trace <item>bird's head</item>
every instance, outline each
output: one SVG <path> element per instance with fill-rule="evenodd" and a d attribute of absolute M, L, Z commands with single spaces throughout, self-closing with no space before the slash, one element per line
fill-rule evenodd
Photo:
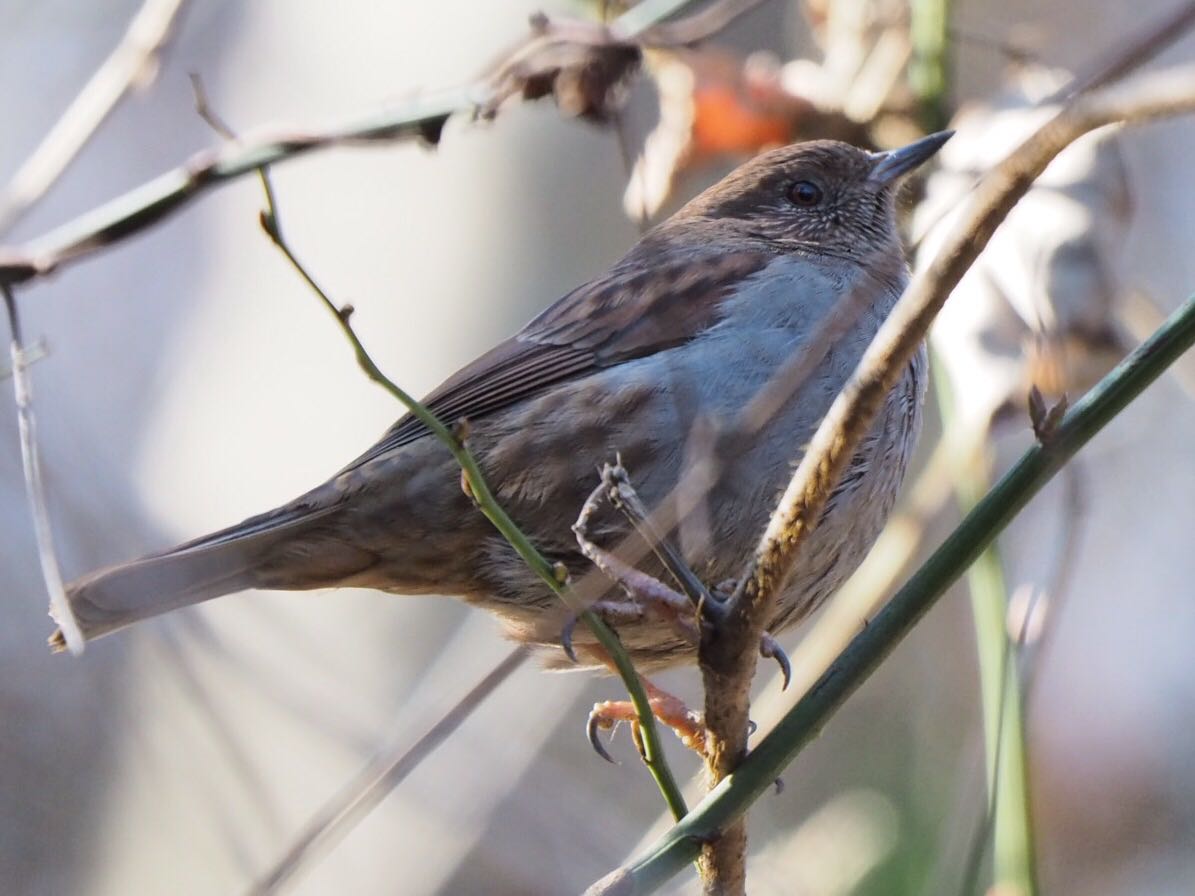
<path fill-rule="evenodd" d="M 680 220 L 703 219 L 717 221 L 721 230 L 791 249 L 858 258 L 899 245 L 895 216 L 895 195 L 902 178 L 932 156 L 949 139 L 953 132 L 938 132 L 901 148 L 883 152 L 870 152 L 843 142 L 824 140 L 797 143 L 764 153 L 743 165 L 685 206 L 675 217 Z"/>

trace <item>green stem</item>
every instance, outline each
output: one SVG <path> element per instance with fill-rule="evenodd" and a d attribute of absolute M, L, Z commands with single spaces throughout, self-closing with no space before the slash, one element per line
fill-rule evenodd
<path fill-rule="evenodd" d="M 842 703 L 865 681 L 959 576 L 980 556 L 981 552 L 1068 460 L 1195 342 L 1195 300 L 1193 296 L 1139 347 L 1071 409 L 1048 442 L 1031 447 L 846 649 L 729 778 L 724 779 L 682 820 L 655 842 L 640 858 L 591 887 L 587 895 L 640 896 L 655 890 L 699 855 L 702 843 L 745 813 L 749 806 L 770 787 L 788 764 L 810 743 Z"/>
<path fill-rule="evenodd" d="M 1037 892 L 1030 795 L 1021 685 L 1015 661 L 1015 650 L 1007 631 L 1007 588 L 997 543 L 993 540 L 966 571 L 975 631 L 985 736 L 986 774 L 990 828 L 993 844 L 993 886 L 1016 896 L 1033 896 Z M 991 485 L 987 461 L 981 455 L 960 466 L 956 491 L 959 505 L 964 513 L 972 512 Z M 935 378 L 938 405 L 945 432 L 958 425 L 952 387 L 944 374 Z M 944 366 L 937 363 L 936 370 L 944 371 Z"/>
<path fill-rule="evenodd" d="M 929 132 L 942 130 L 950 119 L 948 89 L 949 79 L 948 39 L 950 0 L 914 0 L 911 6 L 910 37 L 912 44 L 912 55 L 908 69 L 909 85 L 918 100 L 923 127 Z"/>
<path fill-rule="evenodd" d="M 968 570 L 979 664 L 984 724 L 989 811 L 992 821 L 993 853 L 993 885 L 999 892 L 1017 896 L 1032 896 L 1037 892 L 1022 697 L 1013 647 L 1007 635 L 1007 595 L 999 554 L 992 543 Z"/>
<path fill-rule="evenodd" d="M 260 217 L 263 229 L 307 284 L 334 316 L 353 349 L 358 364 L 365 374 L 405 406 L 451 453 L 465 474 L 472 497 L 481 511 L 530 568 L 575 612 L 592 633 L 613 662 L 635 708 L 641 730 L 644 761 L 657 784 L 674 818 L 680 820 L 688 811 L 683 795 L 667 763 L 648 697 L 628 655 L 615 633 L 598 617 L 583 606 L 578 605 L 566 582 L 507 514 L 491 491 L 477 462 L 460 437 L 421 403 L 385 375 L 371 358 L 350 322 L 351 309 L 340 309 L 312 277 L 282 237 L 272 185 L 265 168 L 259 171 L 269 207 Z"/>

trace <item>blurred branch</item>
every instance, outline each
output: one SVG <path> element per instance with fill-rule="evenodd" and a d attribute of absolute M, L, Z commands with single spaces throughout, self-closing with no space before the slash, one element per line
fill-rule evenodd
<path fill-rule="evenodd" d="M 703 651 L 702 662 L 706 682 L 710 753 L 708 764 L 715 785 L 700 814 L 718 818 L 717 824 L 703 829 L 702 843 L 723 832 L 742 830 L 737 822 L 751 800 L 764 790 L 744 789 L 743 771 L 764 748 L 764 743 L 739 765 L 746 746 L 747 706 L 745 696 L 755 669 L 755 647 L 800 550 L 861 438 L 924 337 L 933 318 L 1009 212 L 1054 157 L 1082 134 L 1114 122 L 1136 123 L 1195 111 L 1195 68 L 1179 66 L 1085 95 L 1062 109 L 981 180 L 955 232 L 928 267 L 915 276 L 817 430 L 768 525 L 755 556 L 732 599 L 714 650 Z M 770 757 L 793 757 L 813 732 L 805 726 L 819 726 L 884 656 L 938 594 L 932 594 L 918 613 L 890 630 L 873 624 L 867 631 L 867 660 L 843 680 L 842 660 L 831 670 L 839 679 L 810 693 L 790 714 L 783 747 L 772 746 Z M 976 542 L 969 540 L 968 564 L 1021 505 L 1006 504 L 1008 492 L 998 487 L 995 511 L 985 498 L 977 517 L 998 525 Z M 680 850 L 689 861 L 697 847 L 689 839 L 695 826 L 686 819 L 669 837 L 668 850 Z M 941 573 L 932 560 L 915 575 L 908 588 Z M 707 859 L 719 862 L 717 842 L 704 849 Z M 731 843 L 723 857 L 732 863 L 737 844 Z M 1043 451 L 1055 458 L 1057 435 Z M 886 630 L 891 643 L 872 644 Z M 768 782 L 778 774 L 783 763 L 768 770 Z M 731 793 L 726 806 L 717 802 L 721 793 Z M 842 657 L 851 658 L 858 638 Z M 818 711 L 808 716 L 810 700 Z M 946 546 L 957 544 L 957 531 Z M 594 893 L 623 891 L 597 888 Z"/>
<path fill-rule="evenodd" d="M 174 34 L 179 17 L 187 0 L 146 0 L 131 21 L 119 43 L 14 175 L 0 195 L 0 234 L 9 231 L 43 195 L 66 169 L 109 114 L 130 90 L 143 88 L 153 80 L 159 66 L 158 58 Z"/>
<path fill-rule="evenodd" d="M 1158 327 L 1164 319 L 1164 315 L 1150 297 L 1138 290 L 1130 290 L 1116 309 L 1120 322 L 1135 339 L 1141 340 Z M 1185 357 L 1174 365 L 1170 372 L 1171 376 L 1189 400 L 1195 401 L 1195 358 Z"/>
<path fill-rule="evenodd" d="M 660 47 L 674 47 L 690 45 L 709 38 L 726 27 L 735 19 L 762 4 L 766 0 L 724 0 L 708 4 L 704 9 L 683 19 L 655 24 L 643 30 L 638 38 L 645 46 Z M 626 15 L 624 19 L 637 12 L 641 15 L 655 15 L 654 7 L 663 7 L 668 4 L 659 0 L 643 0 Z"/>
<path fill-rule="evenodd" d="M 153 79 L 157 56 L 168 41 L 186 0 L 146 0 L 127 28 L 124 37 L 7 185 L 0 197 L 0 234 L 10 228 L 44 195 L 123 96 L 133 87 Z M 48 592 L 51 615 L 59 625 L 66 647 L 76 656 L 84 651 L 84 640 L 66 597 L 46 501 L 32 400 L 32 385 L 26 369 L 41 354 L 37 346 L 26 350 L 22 340 L 19 310 L 10 279 L 0 277 L 0 284 L 11 334 L 11 366 L 26 490 L 42 574 Z M 0 264 L 4 254 L 0 249 Z"/>
<path fill-rule="evenodd" d="M 30 357 L 24 346 L 18 305 L 11 289 L 7 284 L 0 283 L 11 335 L 10 348 L 11 370 L 17 415 L 25 488 L 44 582 L 48 593 L 51 615 L 60 628 L 67 649 L 76 657 L 84 651 L 84 640 L 67 599 L 60 567 L 55 549 L 42 476 L 35 418 L 32 403 L 32 385 L 28 373 Z"/>
<path fill-rule="evenodd" d="M 918 101 L 921 123 L 926 131 L 938 131 L 946 126 L 951 116 L 949 105 L 949 73 L 948 42 L 950 34 L 950 0 L 913 0 L 911 7 L 910 36 L 912 44 L 912 54 L 908 70 L 909 84 Z"/>
<path fill-rule="evenodd" d="M 1128 41 L 1119 43 L 1108 54 L 1091 65 L 1086 72 L 1080 73 L 1056 93 L 1047 98 L 1042 104 L 1049 105 L 1060 103 L 1119 79 L 1153 58 L 1181 37 L 1195 25 L 1195 0 L 1187 0 L 1171 12 L 1148 24 L 1135 36 Z"/>
<path fill-rule="evenodd" d="M 1055 551 L 1054 568 L 1044 590 L 1036 589 L 1024 609 L 1018 640 L 1020 662 L 1018 670 L 1026 713 L 1032 698 L 1042 664 L 1057 627 L 1056 621 L 1064 604 L 1078 559 L 1086 512 L 1085 484 L 1082 464 L 1077 461 L 1065 467 L 1062 476 L 1063 495 L 1059 524 L 1059 543 Z M 1177 362 L 1169 368 L 1172 372 L 1181 365 Z M 1190 360 L 1190 356 L 1184 356 L 1183 360 Z"/>
<path fill-rule="evenodd" d="M 335 846 L 470 716 L 475 709 L 527 659 L 530 651 L 524 646 L 518 646 L 449 710 L 445 715 L 411 746 L 402 749 L 397 743 L 382 750 L 313 817 L 298 835 L 284 856 L 247 891 L 253 896 L 275 893 L 303 866 L 317 859 Z"/>
<path fill-rule="evenodd" d="M 435 146 L 449 117 L 491 118 L 511 98 L 530 100 L 552 95 L 567 113 L 605 121 L 618 88 L 638 65 L 642 45 L 661 46 L 675 30 L 656 31 L 662 20 L 691 4 L 695 0 L 653 0 L 636 6 L 608 26 L 589 22 L 532 17 L 533 34 L 481 79 L 461 88 L 449 89 L 410 100 L 397 108 L 323 129 L 277 131 L 246 140 L 242 146 L 201 151 L 176 168 L 21 247 L 0 247 L 0 283 L 16 284 L 47 275 L 63 265 L 120 242 L 152 226 L 212 188 L 254 173 L 261 167 L 289 160 L 314 150 L 418 139 Z M 667 23 L 670 30 L 696 20 L 701 27 L 681 31 L 686 40 L 706 35 L 710 26 L 743 14 L 762 0 L 722 0 L 714 5 L 724 13 L 716 20 L 708 7 L 690 19 Z"/>
<path fill-rule="evenodd" d="M 1037 890 L 1022 694 L 1015 651 L 1008 634 L 1008 594 L 999 552 L 994 538 L 967 571 L 976 643 L 982 703 L 987 794 L 987 812 L 992 840 L 992 888 L 1009 896 L 1033 896 Z M 984 459 L 977 459 L 959 480 L 958 493 L 960 505 L 965 512 L 973 510 L 990 485 Z"/>
<path fill-rule="evenodd" d="M 1069 102 L 1097 87 L 1104 87 L 1132 72 L 1153 59 L 1155 55 L 1188 32 L 1195 23 L 1195 0 L 1189 0 L 1183 6 L 1146 26 L 1137 38 L 1126 44 L 1119 44 L 1107 55 L 1091 65 L 1087 74 L 1075 76 L 1056 92 L 1037 103 L 1038 107 L 1048 108 Z M 949 209 L 944 209 L 941 216 L 925 224 L 919 234 L 913 235 L 912 248 L 919 247 L 923 238 L 935 229 Z M 972 195 L 981 180 L 977 178 L 967 190 L 967 195 Z"/>

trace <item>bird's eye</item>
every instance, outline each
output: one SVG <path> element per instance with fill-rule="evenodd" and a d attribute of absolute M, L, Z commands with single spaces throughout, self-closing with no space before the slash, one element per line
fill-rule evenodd
<path fill-rule="evenodd" d="M 788 198 L 795 206 L 807 208 L 817 206 L 822 200 L 824 192 L 815 184 L 806 180 L 802 180 L 790 185 L 788 192 Z"/>

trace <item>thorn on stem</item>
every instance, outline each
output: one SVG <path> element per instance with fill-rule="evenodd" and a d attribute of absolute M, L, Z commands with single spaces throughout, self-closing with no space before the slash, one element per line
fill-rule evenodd
<path fill-rule="evenodd" d="M 258 219 L 260 226 L 273 242 L 277 243 L 281 243 L 281 234 L 277 224 L 277 219 L 271 210 L 265 209 L 259 211 Z"/>
<path fill-rule="evenodd" d="M 473 502 L 477 504 L 477 499 L 472 488 L 470 479 L 466 470 L 462 468 L 460 472 L 460 486 L 463 493 Z"/>
<path fill-rule="evenodd" d="M 1047 406 L 1044 397 L 1035 384 L 1029 391 L 1027 402 L 1030 419 L 1035 436 L 1040 443 L 1044 445 L 1049 443 L 1054 436 L 1068 408 L 1068 399 L 1064 394 L 1054 406 Z"/>
<path fill-rule="evenodd" d="M 438 147 L 442 137 L 442 133 L 449 116 L 445 115 L 424 119 L 418 123 L 418 132 L 421 139 L 429 146 L 433 148 Z"/>
<path fill-rule="evenodd" d="M 554 579 L 561 585 L 565 585 L 569 579 L 569 571 L 567 567 L 563 562 L 558 561 L 553 564 L 552 569 Z"/>
<path fill-rule="evenodd" d="M 648 754 L 642 731 L 641 725 L 636 721 L 630 722 L 632 740 L 636 748 L 641 759 L 645 765 L 650 765 Z"/>

